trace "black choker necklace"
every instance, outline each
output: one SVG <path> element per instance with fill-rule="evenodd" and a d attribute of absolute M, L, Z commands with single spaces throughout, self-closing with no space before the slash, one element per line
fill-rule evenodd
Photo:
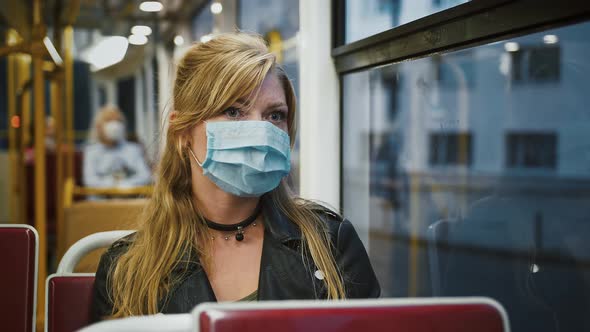
<path fill-rule="evenodd" d="M 208 227 L 214 230 L 225 232 L 236 232 L 235 237 L 236 241 L 242 241 L 244 238 L 244 229 L 251 224 L 254 226 L 257 224 L 254 222 L 260 213 L 261 209 L 261 203 L 259 202 L 253 214 L 243 221 L 235 224 L 220 224 L 209 220 L 204 218 Z M 224 237 L 227 241 L 229 238 L 229 236 Z"/>

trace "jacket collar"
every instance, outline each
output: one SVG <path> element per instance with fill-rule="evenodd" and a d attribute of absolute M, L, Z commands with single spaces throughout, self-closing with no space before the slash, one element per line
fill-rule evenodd
<path fill-rule="evenodd" d="M 266 194 L 261 197 L 263 207 L 263 211 L 266 222 L 265 223 L 266 229 L 278 240 L 283 243 L 293 240 L 301 240 L 301 232 L 299 228 L 285 216 L 283 212 L 273 203 L 270 194 Z"/>
<path fill-rule="evenodd" d="M 261 197 L 262 201 L 265 224 L 265 231 L 260 270 L 258 290 L 258 300 L 298 299 L 325 298 L 325 292 L 322 283 L 313 277 L 312 266 L 308 266 L 302 259 L 301 253 L 285 245 L 291 241 L 301 241 L 301 232 L 297 226 L 288 219 L 272 201 L 268 194 Z M 197 258 L 193 255 L 190 260 L 192 267 L 184 280 L 172 295 L 173 300 L 166 305 L 165 312 L 187 312 L 197 303 L 217 301 L 209 281 Z M 175 272 L 179 274 L 182 270 L 180 265 Z"/>
<path fill-rule="evenodd" d="M 266 233 L 267 231 L 273 238 L 284 244 L 284 243 L 295 240 L 301 240 L 301 232 L 299 228 L 285 216 L 280 209 L 274 205 L 269 194 L 266 194 L 261 197 L 262 202 L 262 211 L 264 216 Z M 190 253 L 184 253 L 183 257 L 181 261 L 188 262 L 189 267 L 200 269 L 200 261 L 194 248 Z M 178 264 L 174 269 L 175 272 L 181 272 L 186 270 L 186 264 Z"/>

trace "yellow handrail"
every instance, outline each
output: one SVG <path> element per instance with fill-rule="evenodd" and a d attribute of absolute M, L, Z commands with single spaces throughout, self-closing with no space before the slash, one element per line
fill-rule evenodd
<path fill-rule="evenodd" d="M 127 188 L 107 187 L 103 187 L 99 188 L 95 187 L 83 187 L 75 185 L 73 178 L 69 178 L 65 181 L 64 192 L 64 207 L 68 207 L 72 205 L 73 199 L 76 196 L 89 196 L 94 195 L 119 197 L 136 196 L 150 196 L 153 191 L 153 186 L 143 186 Z"/>
<path fill-rule="evenodd" d="M 81 187 L 75 186 L 73 192 L 74 196 L 78 195 L 81 196 L 96 195 L 117 196 L 122 196 L 145 195 L 151 195 L 153 188 L 152 186 L 146 186 L 127 188 L 121 188 L 111 187 L 105 188 L 85 187 Z"/>

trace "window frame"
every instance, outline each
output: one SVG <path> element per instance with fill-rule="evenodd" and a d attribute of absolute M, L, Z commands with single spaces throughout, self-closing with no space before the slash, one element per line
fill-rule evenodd
<path fill-rule="evenodd" d="M 360 40 L 345 44 L 345 0 L 332 0 L 332 56 L 339 79 L 340 91 L 339 101 L 340 107 L 340 141 L 343 142 L 344 134 L 342 130 L 344 117 L 343 94 L 343 76 L 350 73 L 367 70 L 377 67 L 430 56 L 434 54 L 452 52 L 559 27 L 570 25 L 590 20 L 590 2 L 583 0 L 567 0 L 563 1 L 545 0 L 474 0 L 433 14 Z M 340 143 L 340 163 L 340 210 L 344 211 L 343 198 L 343 160 L 344 146 Z"/>
<path fill-rule="evenodd" d="M 363 39 L 344 45 L 345 0 L 333 0 L 333 44 L 332 55 L 335 61 L 336 69 L 340 75 L 379 66 L 427 56 L 439 52 L 448 52 L 472 47 L 575 23 L 590 19 L 590 2 L 579 0 L 554 1 L 550 0 L 474 0 L 422 18 Z"/>

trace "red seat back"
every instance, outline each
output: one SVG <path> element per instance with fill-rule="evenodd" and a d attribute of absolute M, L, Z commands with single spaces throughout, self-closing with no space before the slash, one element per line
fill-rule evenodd
<path fill-rule="evenodd" d="M 75 331 L 91 323 L 91 313 L 92 291 L 95 277 L 92 275 L 55 275 L 48 278 L 47 283 L 47 327 L 49 332 L 70 332 Z"/>
<path fill-rule="evenodd" d="M 414 300 L 403 301 L 405 300 L 386 300 L 341 302 L 329 307 L 329 303 L 307 302 L 263 303 L 242 305 L 238 304 L 206 304 L 195 309 L 195 314 L 199 332 L 226 332 L 239 330 L 241 332 L 277 331 L 286 332 L 317 331 L 328 332 L 334 331 L 343 332 L 389 331 L 424 332 L 434 331 L 443 332 L 502 332 L 508 330 L 508 323 L 504 311 L 496 303 L 487 300 L 475 301 L 468 299 L 457 299 L 453 300 L 441 299 Z"/>
<path fill-rule="evenodd" d="M 11 225 L 5 224 L 0 226 L 0 264 L 1 268 L 0 279 L 0 301 L 1 329 L 7 331 L 33 331 L 34 327 L 36 299 L 36 292 L 38 239 L 36 231 L 28 225 Z"/>

